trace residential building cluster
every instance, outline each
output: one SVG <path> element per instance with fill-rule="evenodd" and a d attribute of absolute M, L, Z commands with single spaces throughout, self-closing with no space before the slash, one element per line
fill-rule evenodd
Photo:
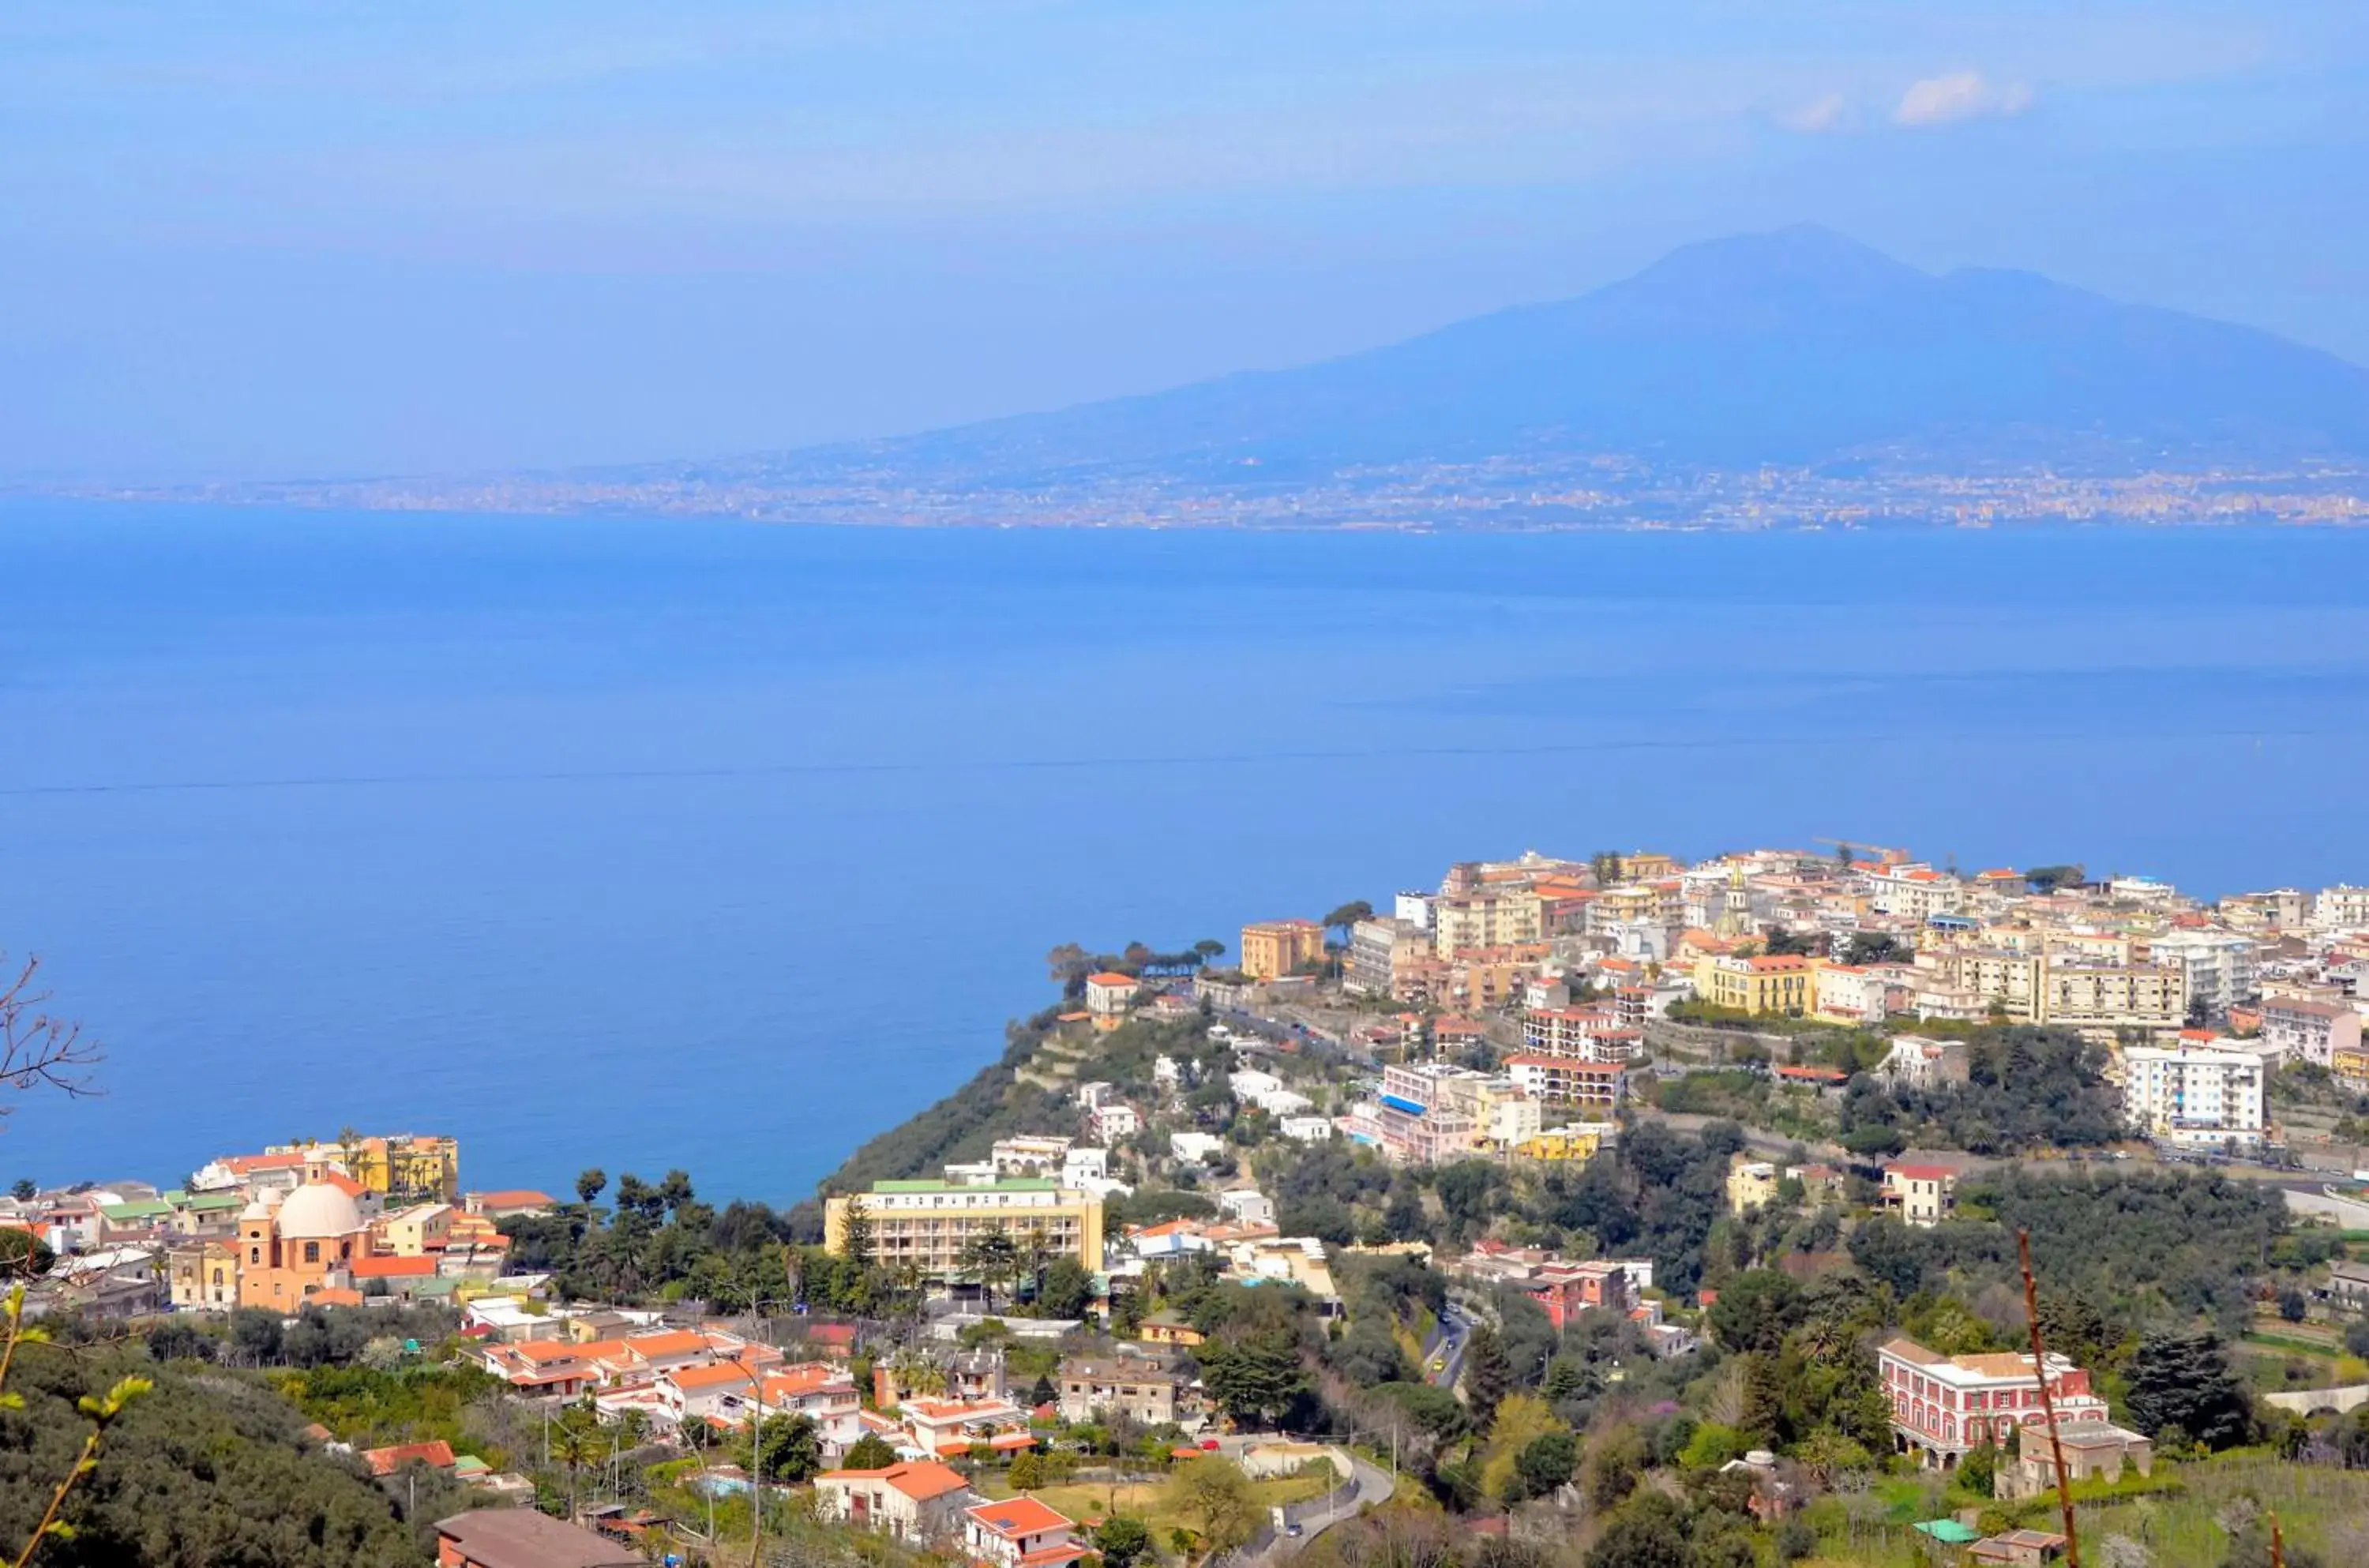
<path fill-rule="evenodd" d="M 502 1217 L 544 1211 L 552 1200 L 537 1191 L 461 1192 L 457 1147 L 451 1138 L 400 1135 L 291 1145 L 213 1159 L 174 1189 L 125 1180 L 0 1199 L 0 1224 L 30 1232 L 57 1254 L 58 1264 L 29 1291 L 29 1309 L 38 1312 L 71 1308 L 91 1317 L 119 1319 L 173 1310 L 222 1311 L 257 1306 L 292 1315 L 302 1306 L 358 1305 L 368 1299 L 450 1300 L 468 1288 L 486 1288 L 504 1275 L 509 1242 L 497 1228 Z"/>

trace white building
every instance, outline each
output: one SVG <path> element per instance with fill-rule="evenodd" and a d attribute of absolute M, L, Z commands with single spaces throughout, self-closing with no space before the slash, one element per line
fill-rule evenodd
<path fill-rule="evenodd" d="M 1940 873 L 1923 864 L 1887 865 L 1868 875 L 1870 903 L 1872 912 L 1923 922 L 1935 915 L 1959 913 L 1963 907 L 1963 887 L 1958 878 Z"/>
<path fill-rule="evenodd" d="M 1021 1136 L 998 1140 L 990 1149 L 990 1162 L 998 1176 L 1036 1178 L 1056 1174 L 1062 1166 L 1073 1141 L 1063 1136 Z"/>
<path fill-rule="evenodd" d="M 2263 1127 L 2263 1065 L 2254 1053 L 2183 1045 L 2177 1047 L 2130 1047 L 2123 1050 L 2125 1116 L 2132 1127 L 2157 1139 L 2182 1145 L 2222 1147 L 2260 1142 Z"/>
<path fill-rule="evenodd" d="M 2313 924 L 2329 930 L 2369 929 L 2369 887 L 2338 885 L 2322 890 L 2313 901 Z"/>
<path fill-rule="evenodd" d="M 1333 1121 L 1325 1116 L 1310 1115 L 1282 1117 L 1278 1123 L 1278 1130 L 1287 1138 L 1305 1143 L 1327 1139 L 1333 1136 L 1334 1128 Z"/>
<path fill-rule="evenodd" d="M 1217 1200 L 1221 1210 L 1234 1219 L 1247 1225 L 1272 1225 L 1276 1223 L 1276 1207 L 1270 1197 L 1254 1188 L 1235 1188 L 1217 1194 Z"/>
<path fill-rule="evenodd" d="M 1061 1185 L 1084 1189 L 1091 1183 L 1105 1180 L 1108 1176 L 1108 1150 L 1096 1146 L 1073 1146 L 1065 1151 L 1059 1174 Z"/>
<path fill-rule="evenodd" d="M 1094 1106 L 1089 1116 L 1090 1127 L 1096 1140 L 1106 1146 L 1120 1139 L 1133 1136 L 1141 1130 L 1141 1118 L 1134 1108 L 1121 1102 L 1108 1101 Z"/>
<path fill-rule="evenodd" d="M 1224 1140 L 1220 1136 L 1206 1133 L 1186 1131 L 1172 1133 L 1170 1139 L 1170 1152 L 1176 1161 L 1190 1163 L 1205 1163 L 1214 1159 L 1224 1149 Z"/>
<path fill-rule="evenodd" d="M 2191 1004 L 2201 1001 L 2214 1016 L 2225 1016 L 2231 1007 L 2249 998 L 2257 989 L 2257 943 L 2238 933 L 2209 931 L 2183 931 L 2156 938 L 2150 944 L 2150 956 L 2157 966 L 2182 970 Z"/>

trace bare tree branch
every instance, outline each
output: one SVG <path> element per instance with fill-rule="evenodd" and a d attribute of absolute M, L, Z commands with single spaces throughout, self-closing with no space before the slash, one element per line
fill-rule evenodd
<path fill-rule="evenodd" d="M 28 956 L 13 981 L 0 991 L 0 1086 L 17 1092 L 47 1087 L 77 1097 L 98 1093 L 85 1070 L 101 1060 L 104 1055 L 97 1042 L 85 1037 L 80 1023 L 52 1015 L 48 1010 L 51 993 L 35 988 L 40 959 Z M 7 1116 L 15 1106 L 0 1102 L 0 1119 Z"/>

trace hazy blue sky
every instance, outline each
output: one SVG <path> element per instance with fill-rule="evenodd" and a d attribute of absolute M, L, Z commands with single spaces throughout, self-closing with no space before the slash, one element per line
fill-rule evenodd
<path fill-rule="evenodd" d="M 2119 295 L 2254 322 L 2369 362 L 2369 6 L 2359 1 L 1669 0 L 1652 6 L 1491 0 L 864 0 L 686 5 L 11 0 L 0 21 L 0 475 L 286 475 L 609 461 L 781 446 L 1042 406 L 1360 348 L 1506 303 L 1579 292 L 1687 240 L 1812 218 L 1926 265 L 2021 265 Z"/>

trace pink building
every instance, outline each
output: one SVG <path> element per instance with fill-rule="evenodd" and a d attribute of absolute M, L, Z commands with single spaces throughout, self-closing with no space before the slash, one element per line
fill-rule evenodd
<path fill-rule="evenodd" d="M 1903 1336 L 1883 1345 L 1878 1353 L 1883 1386 L 1893 1406 L 1893 1428 L 1899 1451 L 1917 1454 L 1922 1463 L 1951 1471 L 1967 1452 L 1988 1441 L 1997 1444 L 2017 1427 L 2043 1426 L 2041 1385 L 2030 1354 L 2007 1352 L 1945 1357 Z M 2059 1427 L 2101 1425 L 2107 1422 L 2107 1402 L 2091 1391 L 2089 1373 L 2053 1352 L 2046 1358 L 2048 1391 Z"/>

